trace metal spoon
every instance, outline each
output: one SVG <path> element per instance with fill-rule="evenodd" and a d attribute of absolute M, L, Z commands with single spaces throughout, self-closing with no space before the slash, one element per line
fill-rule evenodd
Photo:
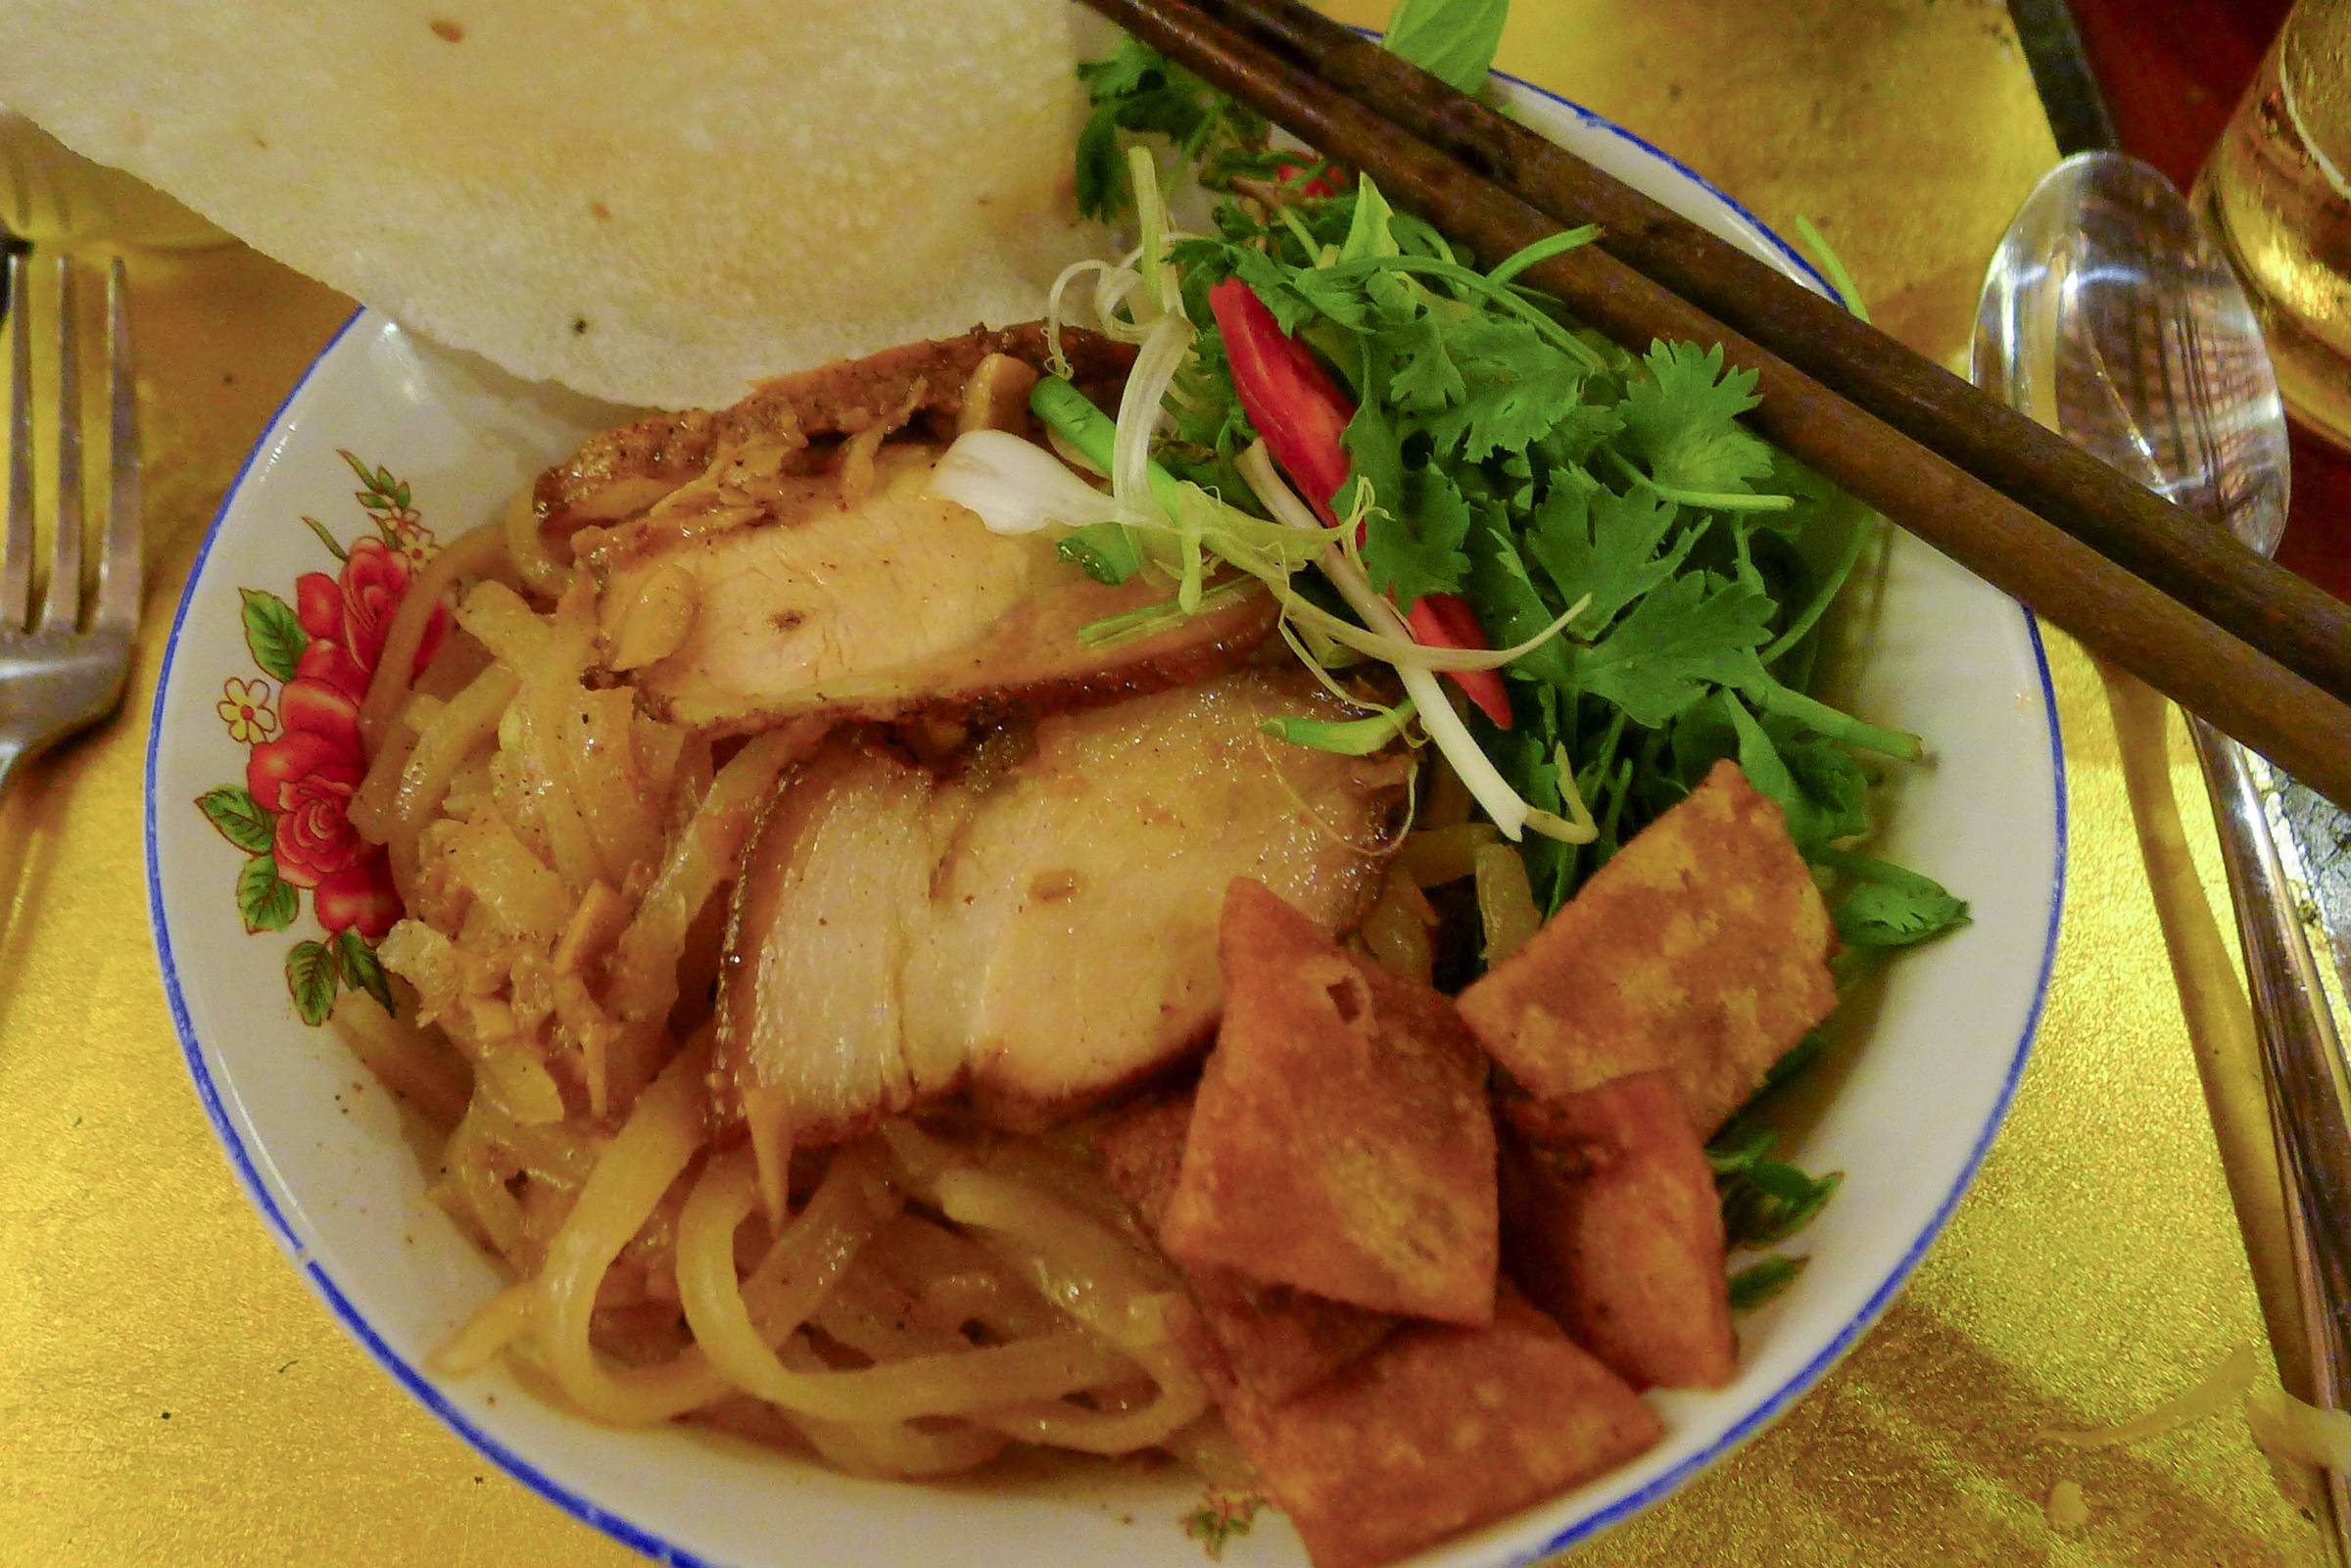
<path fill-rule="evenodd" d="M 2149 165 L 2116 152 L 2088 152 L 2061 162 L 2029 197 L 1993 256 L 1980 299 L 1973 348 L 1973 379 L 2107 461 L 2264 552 L 2274 551 L 2284 525 L 2290 469 L 2284 416 L 2257 320 L 2219 248 L 2169 181 Z M 2264 1291 L 2275 1349 L 2290 1392 L 2338 1408 L 2351 1382 L 2351 1082 L 2252 770 L 2265 765 L 2192 716 L 2188 722 L 2211 796 L 2252 994 L 2252 1017 L 2284 1195 L 2295 1288 Z M 2246 1142 L 2220 1125 L 2232 1192 L 2260 1274 L 2263 1232 L 2277 1233 L 2276 1173 L 2247 1167 Z M 2227 1065 L 2200 1060 L 2217 1123 L 2229 1117 Z M 2351 1512 L 2340 1478 L 2330 1477 L 2338 1541 Z M 2298 1295 L 2297 1312 L 2276 1299 Z"/>

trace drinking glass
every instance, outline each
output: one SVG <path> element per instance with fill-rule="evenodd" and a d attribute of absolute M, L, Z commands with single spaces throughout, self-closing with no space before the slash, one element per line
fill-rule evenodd
<path fill-rule="evenodd" d="M 2208 160 L 2194 193 L 2198 205 L 2216 225 L 2261 314 L 2284 402 L 2299 421 L 2335 444 L 2351 451 L 2351 0 L 2298 0 Z"/>

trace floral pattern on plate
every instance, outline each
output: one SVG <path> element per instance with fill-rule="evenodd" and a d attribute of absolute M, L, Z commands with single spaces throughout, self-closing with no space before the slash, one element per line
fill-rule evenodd
<path fill-rule="evenodd" d="M 389 1010 L 394 1000 L 374 946 L 403 912 L 383 847 L 363 841 L 349 819 L 349 804 L 366 770 L 359 714 L 394 615 L 417 572 L 438 549 L 405 481 L 341 450 L 361 487 L 353 494 L 369 528 L 345 545 L 325 523 L 306 515 L 302 519 L 337 568 L 298 575 L 291 601 L 266 588 L 239 587 L 245 644 L 261 675 L 227 675 L 214 708 L 234 742 L 249 747 L 244 780 L 206 790 L 194 805 L 221 835 L 248 856 L 234 880 L 234 900 L 247 933 L 283 932 L 295 926 L 305 890 L 321 936 L 297 939 L 287 950 L 283 975 L 296 1012 L 311 1026 L 325 1022 L 341 990 L 365 990 Z M 447 610 L 436 608 L 417 650 L 415 669 L 428 663 L 446 631 Z"/>

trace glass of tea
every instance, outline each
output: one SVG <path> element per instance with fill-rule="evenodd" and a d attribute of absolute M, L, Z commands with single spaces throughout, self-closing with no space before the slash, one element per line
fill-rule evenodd
<path fill-rule="evenodd" d="M 2216 224 L 2262 315 L 2283 399 L 2298 421 L 2339 446 L 2351 451 L 2351 0 L 2299 0 L 2210 156 L 2196 187 L 2196 202 Z"/>

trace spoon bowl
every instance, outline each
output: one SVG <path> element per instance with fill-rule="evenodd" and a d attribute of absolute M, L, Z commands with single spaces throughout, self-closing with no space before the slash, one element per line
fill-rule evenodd
<path fill-rule="evenodd" d="M 1971 368 L 1975 382 L 2186 509 L 2222 524 L 2252 548 L 2274 553 L 2285 522 L 2291 469 L 2283 408 L 2257 317 L 2217 242 L 2161 171 L 2128 155 L 2094 151 L 2070 158 L 2043 176 L 1994 252 L 1979 301 Z"/>

